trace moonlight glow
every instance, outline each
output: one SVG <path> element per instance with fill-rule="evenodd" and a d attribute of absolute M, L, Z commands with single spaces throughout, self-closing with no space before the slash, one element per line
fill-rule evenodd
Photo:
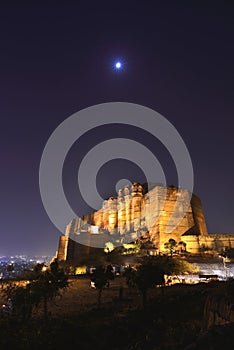
<path fill-rule="evenodd" d="M 122 63 L 119 61 L 118 60 L 115 64 L 115 68 L 119 70 L 120 69 L 122 68 Z"/>

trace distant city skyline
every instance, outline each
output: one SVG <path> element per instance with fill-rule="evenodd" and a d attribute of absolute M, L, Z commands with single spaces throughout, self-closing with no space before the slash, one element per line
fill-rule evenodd
<path fill-rule="evenodd" d="M 166 0 L 161 4 L 131 6 L 127 4 L 123 7 L 118 4 L 90 6 L 86 4 L 62 5 L 1 5 L 0 30 L 1 34 L 0 79 L 1 101 L 0 105 L 2 153 L 1 177 L 2 181 L 1 202 L 1 239 L 0 256 L 21 254 L 54 256 L 57 248 L 60 234 L 49 219 L 41 201 L 38 180 L 40 159 L 47 140 L 58 125 L 75 112 L 95 104 L 117 101 L 131 102 L 152 108 L 170 121 L 179 132 L 189 151 L 194 170 L 194 193 L 201 199 L 209 233 L 234 233 L 233 197 L 234 149 L 233 124 L 234 106 L 233 70 L 234 54 L 233 38 L 234 30 L 233 15 L 234 5 L 226 3 L 201 4 L 183 1 L 179 3 Z M 69 202 L 79 217 L 92 210 L 83 200 L 77 184 L 77 172 L 81 161 L 88 151 L 97 144 L 112 137 L 123 137 L 138 141 L 151 150 L 158 158 L 166 175 L 167 185 L 177 185 L 178 180 L 174 163 L 164 146 L 148 133 L 129 126 L 114 125 L 99 127 L 86 133 L 72 147 L 65 161 L 63 172 L 64 189 Z M 123 160 L 113 160 L 104 165 L 97 174 L 97 187 L 103 199 L 115 195 L 115 183 L 122 178 L 145 183 L 145 177 L 140 168 L 131 162 Z M 112 69 L 119 57 L 123 63 L 123 70 Z"/>

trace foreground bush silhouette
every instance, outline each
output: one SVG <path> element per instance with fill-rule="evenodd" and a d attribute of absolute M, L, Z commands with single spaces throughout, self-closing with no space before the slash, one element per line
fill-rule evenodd
<path fill-rule="evenodd" d="M 114 275 L 112 266 L 110 265 L 106 266 L 108 267 L 101 266 L 97 267 L 94 271 L 91 277 L 91 281 L 93 282 L 95 287 L 98 291 L 98 308 L 100 308 L 101 304 L 101 297 L 103 289 L 107 286 L 109 286 L 109 280 L 110 280 L 114 279 Z"/>
<path fill-rule="evenodd" d="M 145 309 L 147 302 L 147 293 L 150 288 L 154 288 L 159 285 L 163 287 L 165 283 L 164 275 L 176 275 L 186 273 L 194 273 L 196 270 L 193 265 L 184 260 L 180 258 L 175 258 L 167 256 L 157 256 L 155 257 L 147 257 L 143 260 L 141 264 L 136 267 L 136 269 L 129 267 L 125 270 L 124 275 L 125 276 L 127 285 L 131 288 L 135 286 L 141 293 L 142 297 L 142 304 Z"/>
<path fill-rule="evenodd" d="M 65 273 L 63 269 L 60 268 L 57 260 L 56 260 L 50 264 L 48 268 L 43 264 L 36 264 L 33 269 L 33 271 L 28 272 L 26 276 L 28 283 L 24 286 L 11 282 L 4 290 L 4 294 L 12 301 L 13 311 L 13 315 L 21 318 L 24 320 L 29 320 L 31 317 L 33 308 L 37 308 L 41 304 L 43 304 L 43 309 L 44 319 L 47 320 L 48 318 L 48 301 L 51 300 L 60 294 L 61 290 L 64 290 L 68 285 L 68 277 Z"/>
<path fill-rule="evenodd" d="M 15 317 L 19 320 L 22 321 L 26 321 L 30 319 L 31 317 L 33 306 L 35 304 L 36 300 L 34 299 L 34 295 L 30 289 L 29 285 L 23 286 L 18 285 L 11 281 L 3 290 L 3 295 L 4 293 L 7 298 L 7 302 L 4 309 L 3 310 L 5 314 L 6 315 L 10 317 Z"/>
<path fill-rule="evenodd" d="M 168 242 L 164 243 L 164 248 L 169 252 L 171 257 L 173 256 L 173 253 L 175 253 L 177 244 L 175 240 L 171 238 L 171 239 L 168 240 Z"/>
<path fill-rule="evenodd" d="M 146 308 L 147 302 L 147 293 L 150 288 L 154 288 L 158 285 L 163 285 L 164 283 L 164 272 L 161 267 L 156 265 L 151 262 L 146 262 L 141 265 L 135 270 L 134 269 L 130 267 L 125 271 L 124 276 L 126 277 L 126 281 L 127 283 L 130 288 L 134 286 L 136 286 L 139 291 L 141 292 L 142 298 L 142 303 L 144 308 Z"/>

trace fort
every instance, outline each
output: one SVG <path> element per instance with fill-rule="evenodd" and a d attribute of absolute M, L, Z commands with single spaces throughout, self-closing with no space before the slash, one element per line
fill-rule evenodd
<path fill-rule="evenodd" d="M 118 191 L 118 196 L 110 198 L 104 201 L 101 209 L 86 215 L 81 218 L 75 218 L 66 226 L 65 235 L 60 237 L 59 245 L 57 253 L 57 259 L 62 260 L 75 262 L 81 255 L 89 254 L 91 250 L 94 250 L 104 246 L 106 242 L 113 242 L 114 246 L 136 241 L 143 238 L 152 244 L 151 254 L 157 254 L 165 252 L 165 243 L 172 239 L 178 243 L 183 245 L 186 251 L 193 254 L 199 253 L 202 249 L 220 252 L 228 248 L 234 248 L 234 234 L 208 234 L 207 228 L 201 201 L 195 194 L 191 194 L 187 189 L 180 189 L 174 186 L 166 187 L 149 183 L 142 185 L 136 182 L 130 186 L 126 186 Z"/>

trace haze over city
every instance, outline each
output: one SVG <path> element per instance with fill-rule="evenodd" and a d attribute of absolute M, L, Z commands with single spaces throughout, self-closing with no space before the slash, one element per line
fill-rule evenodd
<path fill-rule="evenodd" d="M 60 232 L 49 219 L 41 201 L 38 176 L 41 156 L 47 140 L 56 127 L 72 114 L 84 108 L 97 104 L 116 101 L 131 102 L 152 108 L 170 121 L 181 135 L 190 153 L 194 170 L 194 193 L 201 198 L 209 233 L 234 233 L 233 204 L 233 114 L 234 110 L 233 67 L 234 56 L 233 39 L 233 5 L 226 3 L 209 3 L 165 1 L 153 7 L 130 4 L 105 6 L 100 4 L 90 7 L 86 4 L 65 6 L 55 5 L 6 4 L 1 6 L 0 22 L 1 42 L 0 69 L 1 74 L 0 87 L 1 95 L 0 112 L 2 124 L 1 211 L 2 215 L 0 255 L 28 254 L 53 255 L 57 249 Z M 67 157 L 64 165 L 63 182 L 68 201 L 79 216 L 86 214 L 92 210 L 82 199 L 77 183 L 77 172 L 80 162 L 89 150 L 100 142 L 116 137 L 128 138 L 140 142 L 151 150 L 159 160 L 165 173 L 167 185 L 178 184 L 176 168 L 170 155 L 164 146 L 150 134 L 134 127 L 119 125 L 101 126 L 86 133 L 74 144 Z M 116 181 L 123 178 L 144 183 L 146 179 L 141 169 L 131 162 L 123 160 L 114 160 L 105 164 L 98 172 L 97 187 L 103 199 L 115 194 Z M 122 63 L 122 69 L 114 69 L 117 61 Z"/>

